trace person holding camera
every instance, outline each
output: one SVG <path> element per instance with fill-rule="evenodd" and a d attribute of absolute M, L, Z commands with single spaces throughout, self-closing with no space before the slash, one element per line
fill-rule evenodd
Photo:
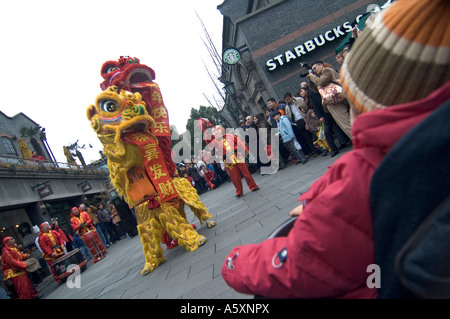
<path fill-rule="evenodd" d="M 340 80 L 339 74 L 331 67 L 325 66 L 323 61 L 317 61 L 311 65 L 311 68 L 309 72 L 305 77 L 318 87 L 325 87 L 332 83 L 338 83 Z M 349 138 L 352 141 L 349 106 L 346 100 L 343 101 L 335 103 L 334 104 L 324 105 L 325 111 L 329 112 L 339 126 Z"/>
<path fill-rule="evenodd" d="M 333 157 L 339 154 L 339 150 L 344 148 L 348 146 L 351 142 L 351 141 L 338 125 L 335 121 L 330 113 L 323 107 L 321 98 L 320 94 L 317 89 L 313 83 L 302 82 L 299 92 L 302 97 L 311 104 L 313 109 L 315 113 L 318 117 L 320 121 L 324 124 L 324 129 L 327 142 L 331 150 L 330 156 Z M 338 149 L 334 140 L 334 135 L 335 133 L 340 145 Z M 328 155 L 329 151 L 326 151 L 321 154 L 324 156 Z"/>

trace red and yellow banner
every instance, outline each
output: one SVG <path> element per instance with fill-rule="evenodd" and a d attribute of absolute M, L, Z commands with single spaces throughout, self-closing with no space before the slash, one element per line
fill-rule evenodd
<path fill-rule="evenodd" d="M 145 82 L 130 85 L 134 89 L 139 89 L 148 88 L 151 90 L 139 90 L 141 93 L 145 102 L 150 109 L 149 115 L 152 116 L 155 121 L 155 125 L 152 129 L 152 133 L 156 136 L 171 136 L 168 112 L 164 104 L 160 89 L 157 83 L 153 82 L 149 83 Z"/>
<path fill-rule="evenodd" d="M 144 161 L 144 169 L 135 168 L 128 173 L 130 183 L 129 198 L 136 204 L 145 200 L 153 194 L 158 194 L 162 203 L 179 197 L 172 179 L 167 169 L 163 155 L 158 145 L 157 141 L 153 139 L 150 135 L 143 132 L 126 133 L 122 138 L 126 143 L 133 144 L 139 147 Z"/>

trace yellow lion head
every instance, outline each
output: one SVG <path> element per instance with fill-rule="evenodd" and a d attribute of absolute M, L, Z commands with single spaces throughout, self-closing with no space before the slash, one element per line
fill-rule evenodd
<path fill-rule="evenodd" d="M 155 123 L 154 119 L 149 115 L 146 109 L 146 105 L 140 93 L 133 93 L 122 90 L 118 94 L 118 87 L 111 86 L 96 97 L 94 105 L 90 105 L 87 110 L 87 117 L 91 124 L 92 129 L 96 132 L 99 139 L 104 146 L 104 153 L 108 159 L 108 167 L 110 171 L 110 178 L 114 186 L 118 191 L 120 195 L 126 197 L 126 191 L 129 187 L 128 183 L 127 174 L 130 169 L 136 166 L 141 167 L 143 164 L 142 156 L 139 149 L 135 146 L 124 142 L 121 137 L 127 133 L 136 132 L 141 132 L 149 134 L 155 140 L 157 139 L 151 133 L 151 129 Z"/>
<path fill-rule="evenodd" d="M 95 101 L 95 105 L 90 105 L 87 110 L 87 118 L 91 121 L 91 126 L 96 133 L 102 135 L 110 133 L 118 134 L 128 131 L 149 131 L 154 125 L 155 121 L 148 113 L 146 109 L 146 105 L 139 93 L 133 93 L 122 90 L 118 93 L 118 87 L 112 86 L 98 95 Z"/>

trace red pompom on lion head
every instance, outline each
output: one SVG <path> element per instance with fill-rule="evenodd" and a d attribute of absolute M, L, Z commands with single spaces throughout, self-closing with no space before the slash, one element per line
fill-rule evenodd
<path fill-rule="evenodd" d="M 116 86 L 120 89 L 129 89 L 133 86 L 137 86 L 141 83 L 151 83 L 155 78 L 155 74 L 154 70 L 147 66 L 139 63 L 141 62 L 137 57 L 122 56 L 116 61 L 108 61 L 103 64 L 101 70 L 101 75 L 104 80 L 100 85 L 101 89 L 104 90 L 111 86 Z"/>

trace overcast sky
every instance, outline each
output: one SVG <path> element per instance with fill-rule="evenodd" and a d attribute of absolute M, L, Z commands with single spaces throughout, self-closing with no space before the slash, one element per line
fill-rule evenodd
<path fill-rule="evenodd" d="M 48 142 L 57 160 L 66 162 L 62 147 L 79 141 L 79 145 L 92 144 L 95 148 L 80 150 L 87 163 L 99 158 L 99 152 L 102 148 L 86 117 L 86 109 L 101 91 L 99 85 L 102 81 L 99 70 L 106 60 L 115 60 L 124 55 L 138 57 L 142 63 L 154 69 L 170 118 L 170 124 L 175 125 L 180 133 L 185 132 L 185 125 L 192 107 L 197 108 L 201 105 L 209 105 L 203 95 L 213 95 L 216 91 L 203 65 L 203 61 L 210 64 L 210 58 L 202 40 L 205 36 L 196 13 L 199 15 L 214 40 L 217 50 L 221 53 L 222 33 L 222 16 L 217 8 L 224 0 L 174 0 L 168 1 L 146 0 L 109 1 L 99 0 L 60 1 L 48 0 L 25 0 L 21 1 L 1 1 L 0 6 L 0 59 L 2 65 L 0 73 L 0 111 L 11 117 L 21 112 L 46 129 Z"/>

